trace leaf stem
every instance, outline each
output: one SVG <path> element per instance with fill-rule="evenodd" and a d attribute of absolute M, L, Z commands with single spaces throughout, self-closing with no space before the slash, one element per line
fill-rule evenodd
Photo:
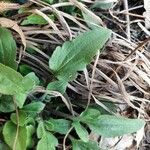
<path fill-rule="evenodd" d="M 74 127 L 72 126 L 68 131 L 64 138 L 63 143 L 63 150 L 66 150 L 66 144 L 65 146 L 66 140 L 69 134 L 72 130 Z"/>
<path fill-rule="evenodd" d="M 17 126 L 15 138 L 13 145 L 13 150 L 16 150 L 17 141 L 19 132 L 19 114 L 18 109 L 16 103 L 15 97 L 13 97 L 13 100 L 15 108 L 16 114 Z"/>

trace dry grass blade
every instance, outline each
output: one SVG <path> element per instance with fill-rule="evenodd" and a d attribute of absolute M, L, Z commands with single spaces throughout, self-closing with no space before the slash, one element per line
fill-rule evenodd
<path fill-rule="evenodd" d="M 60 22 L 62 25 L 65 31 L 68 32 L 69 36 L 69 39 L 72 40 L 72 35 L 71 30 L 69 26 L 64 18 L 60 12 L 54 7 L 53 6 L 54 13 L 56 13 Z"/>
<path fill-rule="evenodd" d="M 132 104 L 128 93 L 127 93 L 123 83 L 122 82 L 118 75 L 115 73 L 118 81 L 118 84 L 120 88 L 121 93 L 124 99 L 127 103 L 127 104 L 133 108 L 138 110 L 139 112 L 144 113 L 145 113 L 145 112 Z"/>
<path fill-rule="evenodd" d="M 32 12 L 41 16 L 47 21 L 52 28 L 56 31 L 58 35 L 61 39 L 65 40 L 60 31 L 57 27 L 55 23 L 45 14 L 39 10 L 36 9 L 32 11 Z"/>
<path fill-rule="evenodd" d="M 100 25 L 104 26 L 104 24 L 102 20 L 99 18 L 101 17 L 99 17 L 93 13 L 93 12 L 89 10 L 81 3 L 75 0 L 70 0 L 70 2 L 71 2 L 82 11 L 86 14 L 90 16 L 91 18 L 97 22 L 99 22 Z"/>
<path fill-rule="evenodd" d="M 98 61 L 100 54 L 100 52 L 98 51 L 95 61 L 92 72 L 92 77 L 89 87 L 88 101 L 87 104 L 86 109 L 88 109 L 88 107 L 89 107 L 92 94 L 93 86 L 93 82 L 95 74 L 97 63 L 98 65 Z"/>
<path fill-rule="evenodd" d="M 0 4 L 0 13 L 2 13 L 2 12 L 14 9 L 19 9 L 20 7 L 20 5 L 16 3 L 4 2 L 6 1 L 1 1 Z"/>
<path fill-rule="evenodd" d="M 69 35 L 71 41 L 72 37 L 72 34 L 69 26 L 64 18 L 60 12 L 60 11 L 57 10 L 56 7 L 61 7 L 62 6 L 67 6 L 71 4 L 69 3 L 67 3 L 67 5 L 66 4 L 65 2 L 65 5 L 62 4 L 64 3 L 57 5 L 59 6 L 56 5 L 55 7 L 55 3 L 54 5 L 50 5 L 46 4 L 47 5 L 49 5 L 41 9 L 41 11 L 45 11 L 48 10 L 53 12 L 57 14 L 57 17 L 60 22 L 62 25 L 65 31 L 67 31 Z"/>
<path fill-rule="evenodd" d="M 150 68 L 150 62 L 148 58 L 150 57 L 150 53 L 148 51 L 144 51 L 144 46 L 142 51 L 138 51 L 129 58 L 125 59 L 127 55 L 131 53 L 131 49 L 133 52 L 137 46 L 138 47 L 139 46 L 134 43 L 130 42 L 123 38 L 124 37 L 119 36 L 119 38 L 116 37 L 112 39 L 111 43 L 110 45 L 111 49 L 108 47 L 106 51 L 102 54 L 101 54 L 96 70 L 95 75 L 95 79 L 93 82 L 93 91 L 92 93 L 94 97 L 99 98 L 103 98 L 109 101 L 111 101 L 117 103 L 121 103 L 124 105 L 126 103 L 133 108 L 137 110 L 141 113 L 146 113 L 143 108 L 140 108 L 140 107 L 144 101 L 145 102 L 150 103 L 148 99 L 150 98 L 149 94 Z M 86 98 L 86 94 L 88 94 L 87 86 L 84 86 L 86 81 L 86 78 L 84 83 L 82 77 L 77 83 L 76 80 L 74 86 L 75 90 L 74 91 L 82 95 Z M 114 77 L 113 79 L 110 78 L 112 74 L 116 74 L 112 71 L 114 70 L 121 66 L 121 68 L 118 73 L 117 78 Z M 88 72 L 88 73 L 91 78 L 91 71 L 94 65 L 90 65 L 90 72 Z M 133 104 L 137 103 L 138 105 L 136 106 Z M 144 97 L 141 95 L 144 94 Z M 119 90 L 118 88 L 119 85 Z"/>
<path fill-rule="evenodd" d="M 110 110 L 110 109 L 97 99 L 96 98 L 92 93 L 93 100 L 94 98 L 95 103 L 103 108 L 108 112 L 114 115 L 117 115 L 115 113 Z"/>
<path fill-rule="evenodd" d="M 87 30 L 88 29 L 85 25 L 81 24 L 78 20 L 74 19 L 76 18 L 74 17 L 69 14 L 65 13 L 61 11 L 59 12 L 65 17 L 76 23 L 78 26 L 79 24 L 79 28 L 80 27 Z"/>
<path fill-rule="evenodd" d="M 33 93 L 36 92 L 44 93 L 47 94 L 57 97 L 61 97 L 62 101 L 64 102 L 68 109 L 69 111 L 70 109 L 70 111 L 74 117 L 74 112 L 72 106 L 72 104 L 60 93 L 56 91 L 45 90 L 41 88 L 38 88 L 34 90 Z"/>
<path fill-rule="evenodd" d="M 17 22 L 14 21 L 6 18 L 0 18 L 0 25 L 4 27 L 13 29 L 14 30 L 20 35 L 22 43 L 24 46 L 24 51 L 26 48 L 26 40 L 23 32 L 19 26 L 18 26 Z"/>

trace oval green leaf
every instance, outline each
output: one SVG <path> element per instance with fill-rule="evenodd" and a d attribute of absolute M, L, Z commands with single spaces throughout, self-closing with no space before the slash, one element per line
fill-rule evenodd
<path fill-rule="evenodd" d="M 17 51 L 16 43 L 10 31 L 7 29 L 3 27 L 0 27 L 0 63 L 1 63 L 12 68 L 16 70 L 17 69 L 16 56 L 16 49 Z"/>
<path fill-rule="evenodd" d="M 118 117 L 110 115 L 102 115 L 95 119 L 86 122 L 92 131 L 105 137 L 109 137 L 122 136 L 126 134 L 130 134 L 135 132 L 141 129 L 145 124 L 146 123 L 142 120 L 138 119 L 130 119 L 122 117 Z"/>
<path fill-rule="evenodd" d="M 70 81 L 74 79 L 77 73 L 77 71 L 79 71 L 83 70 L 86 66 L 88 64 L 92 61 L 93 58 L 96 54 L 98 50 L 102 48 L 110 37 L 111 33 L 111 31 L 105 28 L 99 27 L 92 30 L 86 32 L 76 37 L 73 41 L 69 42 L 65 42 L 62 47 L 57 47 L 49 61 L 49 64 L 50 68 L 54 73 L 59 80 L 61 80 Z"/>

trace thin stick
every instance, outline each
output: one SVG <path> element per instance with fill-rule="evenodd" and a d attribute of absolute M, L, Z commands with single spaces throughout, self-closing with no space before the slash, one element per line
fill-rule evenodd
<path fill-rule="evenodd" d="M 93 87 L 93 82 L 95 74 L 96 68 L 99 58 L 100 52 L 98 51 L 95 62 L 93 68 L 91 82 L 89 88 L 88 102 L 87 103 L 86 109 L 89 107 L 91 99 Z"/>
<path fill-rule="evenodd" d="M 63 140 L 63 150 L 66 150 L 66 144 L 65 146 L 66 140 L 70 132 L 72 131 L 73 127 L 71 127 L 66 134 Z"/>
<path fill-rule="evenodd" d="M 126 26 L 127 37 L 130 42 L 131 37 L 130 32 L 130 18 L 128 14 L 126 14 L 127 28 Z M 123 3 L 124 1 L 124 7 L 127 13 L 129 13 L 128 8 L 128 0 L 124 0 Z"/>
<path fill-rule="evenodd" d="M 6 122 L 6 120 L 4 119 L 0 119 L 0 122 Z"/>

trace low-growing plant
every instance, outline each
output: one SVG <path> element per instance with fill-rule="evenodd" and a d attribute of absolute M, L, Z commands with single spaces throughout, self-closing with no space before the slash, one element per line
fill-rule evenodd
<path fill-rule="evenodd" d="M 79 114 L 71 115 L 65 114 L 61 108 L 59 112 L 55 110 L 62 107 L 56 101 L 60 99 L 54 97 L 59 96 L 65 97 L 66 90 L 68 82 L 72 81 L 77 77 L 78 71 L 82 71 L 92 60 L 96 53 L 104 47 L 111 35 L 111 31 L 105 28 L 97 27 L 79 35 L 74 40 L 65 42 L 61 47 L 59 46 L 55 49 L 49 60 L 49 71 L 51 72 L 52 76 L 51 82 L 46 85 L 45 89 L 41 79 L 37 77 L 36 72 L 30 72 L 30 68 L 28 74 L 24 76 L 19 72 L 18 65 L 16 62 L 17 48 L 16 43 L 12 35 L 10 30 L 0 27 L 0 104 L 0 112 L 1 116 L 0 121 L 0 149 L 7 150 L 7 149 L 20 150 L 34 149 L 41 150 L 54 150 L 58 147 L 65 149 L 66 139 L 68 136 L 67 144 L 71 146 L 73 150 L 99 150 L 98 142 L 89 140 L 89 134 L 91 131 L 101 136 L 108 137 L 122 136 L 122 135 L 135 132 L 144 126 L 144 121 L 137 119 L 129 119 L 118 116 L 103 114 L 99 109 L 90 107 Z M 53 109 L 53 101 L 55 101 L 56 109 Z M 30 16 L 26 22 L 27 23 L 34 16 Z M 68 105 L 67 104 L 69 110 L 71 110 Z M 64 100 L 65 104 L 68 103 Z"/>

